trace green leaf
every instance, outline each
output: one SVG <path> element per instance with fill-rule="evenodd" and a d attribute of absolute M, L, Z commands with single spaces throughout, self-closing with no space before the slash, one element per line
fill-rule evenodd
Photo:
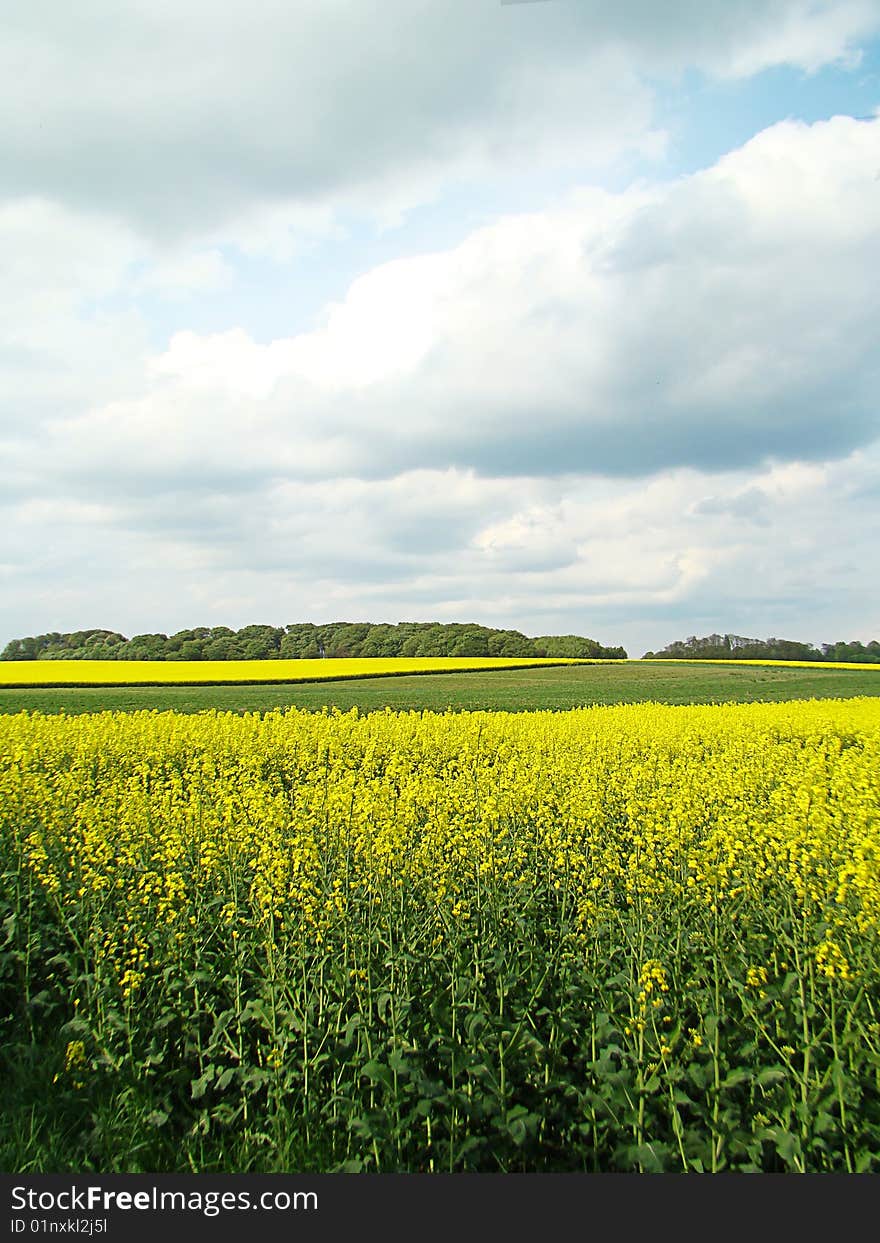
<path fill-rule="evenodd" d="M 201 1099 L 205 1094 L 208 1084 L 213 1076 L 204 1075 L 191 1081 L 191 1099 L 196 1100 Z"/>
<path fill-rule="evenodd" d="M 837 1091 L 842 1093 L 846 1084 L 846 1074 L 843 1066 L 839 1060 L 833 1060 L 830 1070 L 831 1079 Z"/>
<path fill-rule="evenodd" d="M 758 1086 L 765 1086 L 776 1083 L 782 1082 L 787 1078 L 786 1073 L 782 1068 L 776 1067 L 772 1067 L 762 1071 L 755 1077 L 755 1081 Z"/>
<path fill-rule="evenodd" d="M 212 1112 L 212 1117 L 223 1125 L 228 1126 L 232 1124 L 238 1118 L 242 1112 L 242 1105 L 234 1106 L 224 1102 L 217 1106 Z"/>
<path fill-rule="evenodd" d="M 664 1168 L 662 1157 L 663 1145 L 644 1144 L 628 1146 L 625 1150 L 625 1155 L 632 1168 L 639 1166 L 647 1173 L 662 1173 Z"/>
<path fill-rule="evenodd" d="M 788 997 L 793 993 L 798 981 L 798 977 L 796 973 L 792 972 L 788 972 L 782 982 L 780 990 L 783 996 Z"/>
<path fill-rule="evenodd" d="M 813 1126 L 815 1131 L 820 1135 L 824 1135 L 837 1129 L 837 1122 L 834 1116 L 828 1112 L 820 1109 L 813 1114 Z"/>
<path fill-rule="evenodd" d="M 712 1079 L 712 1071 L 711 1066 L 699 1063 L 693 1063 L 688 1066 L 687 1077 L 694 1086 L 698 1088 L 705 1089 L 709 1084 Z"/>
<path fill-rule="evenodd" d="M 777 1130 L 775 1137 L 775 1148 L 777 1153 L 790 1168 L 796 1168 L 797 1159 L 801 1154 L 800 1144 L 797 1136 L 790 1132 Z"/>
<path fill-rule="evenodd" d="M 371 1060 L 364 1064 L 361 1073 L 370 1079 L 373 1083 L 380 1082 L 389 1087 L 393 1086 L 393 1076 L 391 1070 L 386 1064 Z"/>
<path fill-rule="evenodd" d="M 345 1027 L 344 1038 L 346 1044 L 351 1043 L 354 1033 L 363 1026 L 363 1020 L 361 1014 L 355 1014 L 348 1022 Z"/>
<path fill-rule="evenodd" d="M 407 1078 L 411 1075 L 411 1068 L 409 1064 L 406 1060 L 401 1050 L 395 1048 L 388 1057 L 388 1063 L 391 1069 L 401 1076 Z"/>
<path fill-rule="evenodd" d="M 750 1071 L 742 1067 L 735 1067 L 729 1071 L 721 1083 L 721 1088 L 732 1088 L 746 1081 L 750 1078 Z"/>
<path fill-rule="evenodd" d="M 91 1029 L 90 1025 L 83 1019 L 79 1017 L 75 1017 L 61 1026 L 60 1030 L 62 1034 L 71 1036 L 86 1035 L 90 1033 Z"/>

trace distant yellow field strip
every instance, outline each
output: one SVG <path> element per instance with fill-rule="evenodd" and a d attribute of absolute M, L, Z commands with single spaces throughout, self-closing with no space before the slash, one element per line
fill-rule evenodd
<path fill-rule="evenodd" d="M 627 663 L 694 665 L 716 664 L 734 666 L 770 666 L 788 668 L 866 670 L 880 670 L 880 664 L 876 663 L 813 661 L 796 661 L 749 659 L 696 658 L 664 659 L 659 660 L 627 661 Z"/>
<path fill-rule="evenodd" d="M 0 661 L 0 686 L 99 686 L 122 685 L 256 683 L 266 682 L 290 683 L 416 674 L 499 670 L 600 662 L 589 660 L 558 658 L 418 658 L 316 659 L 231 661 L 136 661 L 58 660 Z"/>

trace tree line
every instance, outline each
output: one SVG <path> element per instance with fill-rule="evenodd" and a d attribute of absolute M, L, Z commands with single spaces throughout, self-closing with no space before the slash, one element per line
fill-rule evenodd
<path fill-rule="evenodd" d="M 646 652 L 643 659 L 763 659 L 809 661 L 821 662 L 825 661 L 863 663 L 880 663 L 880 642 L 873 640 L 866 644 L 859 641 L 824 643 L 818 648 L 812 644 L 772 637 L 765 640 L 754 639 L 730 634 L 713 634 L 700 638 L 693 636 L 671 643 L 658 652 Z"/>
<path fill-rule="evenodd" d="M 137 660 L 230 660 L 394 657 L 564 657 L 625 659 L 628 653 L 621 647 L 606 647 L 592 639 L 574 635 L 528 637 L 519 631 L 496 629 L 469 623 L 403 622 L 395 624 L 336 622 L 323 625 L 301 623 L 284 626 L 248 625 L 237 631 L 223 626 L 181 630 L 169 636 L 162 633 L 141 634 L 130 638 L 112 630 L 94 629 L 63 633 L 57 632 L 11 640 L 0 655 L 2 660 L 66 659 Z"/>

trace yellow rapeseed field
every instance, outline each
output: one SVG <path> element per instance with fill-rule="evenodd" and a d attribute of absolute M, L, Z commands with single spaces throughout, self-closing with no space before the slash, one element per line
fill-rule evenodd
<path fill-rule="evenodd" d="M 272 712 L 265 714 L 143 712 L 72 717 L 22 714 L 0 718 L 0 845 L 7 862 L 5 903 L 19 939 L 19 989 L 58 994 L 57 1079 L 82 1084 L 127 1077 L 146 1093 L 169 1138 L 168 1169 L 216 1132 L 232 1134 L 252 1161 L 264 1134 L 298 1168 L 878 1169 L 880 846 L 880 699 L 862 699 L 674 708 L 655 704 L 525 713 Z"/>
<path fill-rule="evenodd" d="M 393 658 L 214 661 L 167 661 L 81 660 L 50 659 L 0 662 L 0 687 L 22 687 L 246 684 L 265 683 L 303 683 L 416 674 L 431 674 L 585 664 L 620 664 L 637 665 L 656 662 L 586 658 L 401 657 Z M 662 664 L 689 665 L 773 666 L 782 668 L 880 670 L 880 665 L 839 662 L 811 662 L 760 660 L 664 660 Z"/>
<path fill-rule="evenodd" d="M 762 659 L 724 659 L 720 658 L 704 659 L 664 659 L 663 664 L 703 665 L 708 664 L 716 664 L 736 666 L 765 666 L 816 669 L 880 670 L 880 664 L 863 662 L 803 661 Z"/>
<path fill-rule="evenodd" d="M 402 657 L 394 658 L 197 661 L 47 660 L 0 661 L 0 686 L 16 686 L 186 684 L 207 684 L 275 682 L 292 683 L 425 673 L 458 672 L 588 663 L 609 663 L 565 658 L 531 658 Z"/>

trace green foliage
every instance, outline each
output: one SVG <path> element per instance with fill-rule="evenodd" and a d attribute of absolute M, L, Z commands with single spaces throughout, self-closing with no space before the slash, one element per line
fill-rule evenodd
<path fill-rule="evenodd" d="M 0 655 L 5 660 L 56 659 L 203 660 L 298 659 L 386 657 L 522 657 L 563 656 L 626 659 L 623 647 L 606 648 L 594 640 L 571 635 L 532 639 L 517 631 L 492 629 L 472 623 L 413 623 L 383 624 L 339 622 L 320 625 L 301 623 L 281 627 L 249 625 L 236 632 L 226 627 L 201 627 L 180 631 L 170 636 L 159 633 L 138 635 L 129 640 L 113 631 L 93 630 L 65 634 L 55 633 L 11 640 Z"/>
<path fill-rule="evenodd" d="M 865 645 L 859 641 L 848 642 L 840 641 L 832 645 L 822 644 L 822 651 L 825 659 L 843 662 L 872 663 L 880 663 L 880 642 L 874 640 Z"/>
<path fill-rule="evenodd" d="M 866 646 L 860 642 L 847 643 L 839 642 L 833 645 L 823 644 L 819 650 L 811 644 L 776 638 L 762 640 L 746 638 L 730 634 L 714 634 L 700 638 L 694 636 L 671 643 L 658 652 L 646 652 L 643 659 L 698 659 L 703 660 L 718 659 L 814 661 L 833 661 L 871 663 L 880 663 L 880 643 L 873 641 Z"/>
<path fill-rule="evenodd" d="M 11 640 L 0 655 L 0 659 L 9 660 L 58 659 L 117 659 L 128 642 L 124 636 L 116 632 L 100 629 L 93 629 L 65 634 L 54 632 L 38 636 Z"/>
<path fill-rule="evenodd" d="M 465 928 L 441 911 L 419 923 L 387 908 L 352 910 L 344 944 L 290 940 L 274 957 L 259 934 L 243 926 L 238 945 L 214 927 L 158 971 L 136 1007 L 125 1005 L 109 979 L 96 978 L 44 907 L 7 932 L 6 958 L 31 994 L 26 1008 L 19 999 L 3 1037 L 4 1119 L 0 1133 L 0 1161 L 6 1170 L 462 1172 L 880 1172 L 880 1118 L 876 956 L 863 964 L 863 983 L 821 985 L 807 968 L 785 975 L 783 954 L 802 962 L 811 945 L 802 928 L 774 923 L 776 910 L 745 939 L 733 928 L 718 931 L 704 906 L 653 912 L 649 921 L 623 908 L 617 923 L 595 927 L 586 946 L 563 894 L 537 881 L 525 907 L 520 893 L 497 891 Z M 638 971 L 644 955 L 678 945 L 664 1005 L 638 1030 Z M 747 962 L 762 955 L 779 970 L 760 997 L 746 986 Z M 65 1068 L 64 1049 L 80 1038 L 86 1051 L 80 1076 Z M 442 952 L 428 952 L 440 932 L 451 938 Z"/>

